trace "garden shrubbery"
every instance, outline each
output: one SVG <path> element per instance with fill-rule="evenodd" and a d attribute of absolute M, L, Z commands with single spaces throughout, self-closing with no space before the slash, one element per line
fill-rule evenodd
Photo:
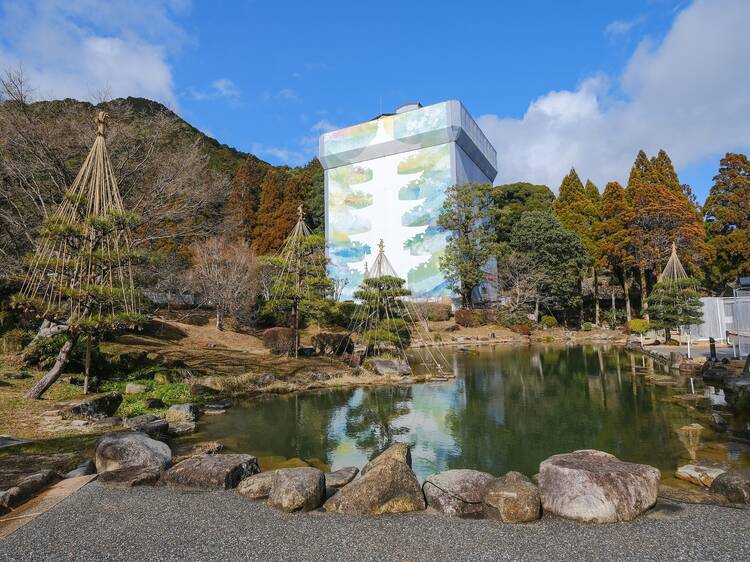
<path fill-rule="evenodd" d="M 649 329 L 649 322 L 644 319 L 631 319 L 628 323 L 628 329 L 630 333 L 641 334 L 645 334 Z"/>
<path fill-rule="evenodd" d="M 555 317 L 550 315 L 546 315 L 541 318 L 541 322 L 542 326 L 546 329 L 550 329 L 558 326 L 558 323 Z"/>
<path fill-rule="evenodd" d="M 413 303 L 413 305 L 420 315 L 430 321 L 446 321 L 450 319 L 452 314 L 452 307 L 448 304 L 433 302 L 420 302 L 418 303 Z"/>
<path fill-rule="evenodd" d="M 264 331 L 262 339 L 264 346 L 273 353 L 278 354 L 290 354 L 294 352 L 296 340 L 294 330 L 286 327 L 274 327 Z"/>
<path fill-rule="evenodd" d="M 354 349 L 354 345 L 350 337 L 345 334 L 322 332 L 313 336 L 312 341 L 313 345 L 319 354 L 331 353 L 336 355 L 340 355 L 344 353 L 351 353 Z"/>

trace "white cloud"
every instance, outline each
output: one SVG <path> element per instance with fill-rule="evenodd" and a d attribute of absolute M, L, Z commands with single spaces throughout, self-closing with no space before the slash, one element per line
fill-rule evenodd
<path fill-rule="evenodd" d="M 266 145 L 259 143 L 254 143 L 251 148 L 252 153 L 262 157 L 269 157 L 289 166 L 299 166 L 305 164 L 314 157 L 310 155 L 305 151 L 292 149 L 285 147 L 279 147 Z"/>
<path fill-rule="evenodd" d="M 265 103 L 278 100 L 296 102 L 300 100 L 300 99 L 295 90 L 291 88 L 285 87 L 276 92 L 264 91 L 260 93 L 260 100 Z"/>
<path fill-rule="evenodd" d="M 606 35 L 613 39 L 626 34 L 630 32 L 631 30 L 645 21 L 643 15 L 629 20 L 614 20 L 607 25 L 604 31 L 605 35 Z"/>
<path fill-rule="evenodd" d="M 318 121 L 309 129 L 313 132 L 319 132 L 323 133 L 342 128 L 334 124 L 328 120 L 323 119 Z"/>
<path fill-rule="evenodd" d="M 240 90 L 231 79 L 223 78 L 213 81 L 208 90 L 199 90 L 191 89 L 190 94 L 193 99 L 200 101 L 210 100 L 220 98 L 237 99 L 240 95 Z"/>
<path fill-rule="evenodd" d="M 36 97 L 42 99 L 71 97 L 86 100 L 98 92 L 107 91 L 112 97 L 141 96 L 158 100 L 176 108 L 177 102 L 168 56 L 178 51 L 189 39 L 173 19 L 188 7 L 185 2 L 140 0 L 97 2 L 93 0 L 69 0 L 65 2 L 39 0 L 35 2 L 6 2 L 0 5 L 0 69 L 22 68 L 36 89 Z"/>
<path fill-rule="evenodd" d="M 478 122 L 497 150 L 500 170 L 496 182 L 525 181 L 544 183 L 556 190 L 563 176 L 574 165 L 583 177 L 589 177 L 601 187 L 610 180 L 625 181 L 637 151 L 642 147 L 650 154 L 664 147 L 678 168 L 723 151 L 750 147 L 750 76 L 744 70 L 750 57 L 750 47 L 745 24 L 750 18 L 750 2 L 743 0 L 698 0 L 679 13 L 667 35 L 659 45 L 645 39 L 637 48 L 619 79 L 613 82 L 602 76 L 587 78 L 573 91 L 552 91 L 535 100 L 520 119 L 486 115 L 479 117 Z"/>

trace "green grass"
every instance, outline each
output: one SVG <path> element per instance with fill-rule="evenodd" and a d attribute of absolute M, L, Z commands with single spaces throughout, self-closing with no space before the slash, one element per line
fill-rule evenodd
<path fill-rule="evenodd" d="M 209 397 L 197 396 L 191 396 L 188 383 L 175 383 L 159 384 L 150 379 L 137 379 L 128 381 L 107 381 L 101 384 L 101 391 L 117 391 L 123 393 L 123 401 L 115 415 L 123 417 L 130 417 L 148 413 L 159 414 L 165 412 L 171 405 L 185 403 L 203 403 L 209 400 Z M 147 392 L 131 394 L 124 394 L 125 387 L 129 381 L 147 386 Z M 164 408 L 146 408 L 146 401 L 153 398 L 160 399 L 164 404 Z"/>

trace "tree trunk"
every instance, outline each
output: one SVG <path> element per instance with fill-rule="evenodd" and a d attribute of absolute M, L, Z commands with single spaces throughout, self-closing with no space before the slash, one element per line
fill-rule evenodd
<path fill-rule="evenodd" d="M 27 398 L 34 399 L 39 399 L 54 383 L 59 377 L 75 345 L 78 338 L 78 334 L 73 334 L 64 343 L 59 352 L 55 363 L 48 373 L 31 388 L 26 395 Z"/>
<path fill-rule="evenodd" d="M 647 287 L 647 279 L 646 270 L 642 264 L 639 268 L 640 279 L 641 297 L 641 315 L 644 320 L 649 321 L 648 307 L 647 296 L 648 298 Z"/>
<path fill-rule="evenodd" d="M 626 314 L 626 319 L 629 323 L 632 319 L 631 305 L 629 297 L 629 291 L 628 272 L 624 270 L 623 275 L 623 288 L 625 304 Z"/>
<path fill-rule="evenodd" d="M 671 339 L 671 332 L 669 327 L 666 327 L 665 330 L 665 343 L 668 344 Z"/>
<path fill-rule="evenodd" d="M 538 296 L 535 300 L 535 310 L 534 315 L 535 313 L 535 322 L 539 323 L 539 314 L 540 300 Z"/>
<path fill-rule="evenodd" d="M 222 307 L 217 306 L 216 311 L 216 328 L 219 332 L 223 330 L 223 314 L 221 308 Z"/>
<path fill-rule="evenodd" d="M 91 356 L 91 337 L 90 334 L 87 338 L 86 349 L 85 361 L 85 365 L 84 388 L 83 386 L 84 395 L 88 395 L 89 381 L 90 374 Z"/>
<path fill-rule="evenodd" d="M 594 281 L 593 294 L 595 306 L 595 324 L 598 325 L 600 324 L 600 305 L 598 295 L 598 273 L 595 268 L 593 272 L 594 276 Z"/>
<path fill-rule="evenodd" d="M 615 291 L 613 286 L 611 289 L 611 317 L 613 324 L 609 327 L 613 329 L 616 327 L 617 320 L 616 309 L 616 304 Z"/>

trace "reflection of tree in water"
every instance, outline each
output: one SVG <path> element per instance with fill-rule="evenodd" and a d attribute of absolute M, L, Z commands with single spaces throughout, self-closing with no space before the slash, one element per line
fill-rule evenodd
<path fill-rule="evenodd" d="M 617 364 L 627 364 L 625 353 L 615 348 L 610 350 L 593 347 L 533 348 L 509 349 L 467 358 L 465 367 L 466 377 L 464 381 L 465 406 L 454 405 L 448 415 L 448 426 L 460 448 L 448 462 L 451 469 L 468 466 L 495 473 L 516 469 L 531 475 L 537 471 L 539 462 L 553 454 L 584 448 L 602 449 L 627 460 L 663 467 L 671 466 L 681 452 L 672 432 L 673 423 L 689 419 L 686 411 L 657 400 L 666 390 L 645 387 L 638 380 L 637 393 L 623 387 L 623 378 L 628 376 Z"/>
<path fill-rule="evenodd" d="M 346 420 L 345 433 L 361 450 L 366 451 L 369 458 L 374 457 L 395 442 L 394 438 L 408 433 L 410 428 L 403 426 L 396 426 L 393 421 L 409 412 L 409 403 L 412 397 L 412 389 L 408 387 L 388 387 L 383 389 L 371 390 L 363 392 L 361 401 L 349 407 L 346 414 Z"/>

